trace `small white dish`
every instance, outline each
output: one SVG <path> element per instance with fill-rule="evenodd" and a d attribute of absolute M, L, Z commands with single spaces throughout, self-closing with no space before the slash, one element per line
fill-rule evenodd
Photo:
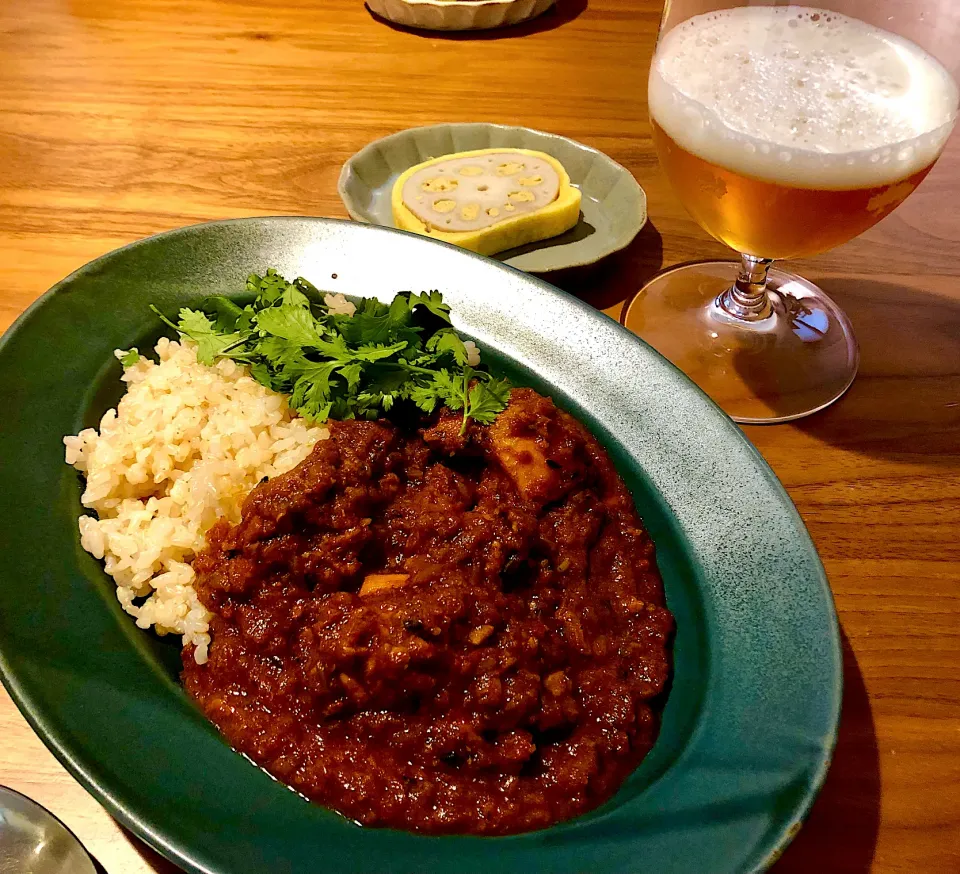
<path fill-rule="evenodd" d="M 367 0 L 367 7 L 380 17 L 406 27 L 434 30 L 477 30 L 490 29 L 512 25 L 537 17 L 551 7 L 557 0 Z"/>

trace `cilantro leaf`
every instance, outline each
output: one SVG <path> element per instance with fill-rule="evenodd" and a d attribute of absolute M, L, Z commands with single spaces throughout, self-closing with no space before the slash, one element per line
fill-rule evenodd
<path fill-rule="evenodd" d="M 133 347 L 128 350 L 118 350 L 118 359 L 123 367 L 129 367 L 135 365 L 140 359 L 140 355 L 137 347 Z"/>
<path fill-rule="evenodd" d="M 376 386 L 378 391 L 385 394 L 390 394 L 395 393 L 409 381 L 410 377 L 409 371 L 401 366 L 389 364 L 385 364 L 377 368 L 376 373 Z"/>
<path fill-rule="evenodd" d="M 200 335 L 217 333 L 215 325 L 206 314 L 201 311 L 182 308 L 179 312 L 179 319 L 178 326 L 181 332 L 190 335 L 195 334 Z"/>
<path fill-rule="evenodd" d="M 412 307 L 407 296 L 399 294 L 388 307 L 373 299 L 362 300 L 354 316 L 335 316 L 335 323 L 338 330 L 349 343 L 385 344 L 404 340 L 413 345 L 419 345 L 419 328 L 413 325 Z"/>
<path fill-rule="evenodd" d="M 405 349 L 407 344 L 405 340 L 388 346 L 365 344 L 359 346 L 351 353 L 355 358 L 362 361 L 375 362 L 392 356 L 396 353 Z"/>
<path fill-rule="evenodd" d="M 215 325 L 205 313 L 187 308 L 181 308 L 178 323 L 174 326 L 181 336 L 189 338 L 197 344 L 197 357 L 200 362 L 207 365 L 212 365 L 217 357 L 226 349 L 232 346 L 242 339 L 238 333 L 218 333 Z M 168 324 L 172 324 L 169 319 L 163 318 Z"/>
<path fill-rule="evenodd" d="M 442 301 L 442 296 L 439 291 L 434 290 L 429 292 L 424 292 L 418 295 L 410 295 L 410 301 L 413 306 L 422 305 L 433 314 L 441 319 L 445 322 L 450 323 L 450 307 Z"/>
<path fill-rule="evenodd" d="M 389 311 L 390 307 L 384 304 L 375 298 L 362 298 L 358 307 L 358 312 L 372 316 L 381 316 L 385 314 Z M 407 309 L 411 309 L 408 304 Z M 397 296 L 402 298 L 402 295 Z"/>
<path fill-rule="evenodd" d="M 294 305 L 285 304 L 278 307 L 273 307 L 259 311 L 256 317 L 257 327 L 268 334 L 288 340 L 303 346 L 311 346 L 316 344 L 319 339 L 316 321 L 309 311 Z"/>
<path fill-rule="evenodd" d="M 291 405 L 307 417 L 319 421 L 324 421 L 329 413 L 330 385 L 330 377 L 337 365 L 337 362 L 311 363 L 307 362 L 303 367 L 294 387 L 290 401 Z"/>
<path fill-rule="evenodd" d="M 253 274 L 249 276 L 247 282 L 247 291 L 256 295 L 261 306 L 271 306 L 281 299 L 287 285 L 286 281 L 278 273 L 275 268 L 269 268 L 263 277 Z"/>
<path fill-rule="evenodd" d="M 434 388 L 430 385 L 425 385 L 415 384 L 407 390 L 407 397 L 422 411 L 428 414 L 433 412 L 437 405 L 439 398 Z"/>
<path fill-rule="evenodd" d="M 277 380 L 271 372 L 269 367 L 263 361 L 256 361 L 250 365 L 251 375 L 259 382 L 267 387 L 277 391 L 283 391 L 282 383 Z"/>
<path fill-rule="evenodd" d="M 317 340 L 313 345 L 320 353 L 327 356 L 338 360 L 344 363 L 351 361 L 353 357 L 345 339 L 339 335 L 335 335 L 331 340 Z"/>
<path fill-rule="evenodd" d="M 201 304 L 203 312 L 214 318 L 217 329 L 222 332 L 229 333 L 240 330 L 249 330 L 251 321 L 250 315 L 233 301 L 222 295 L 207 297 Z"/>
<path fill-rule="evenodd" d="M 300 414 L 305 418 L 313 422 L 320 423 L 327 421 L 333 406 L 333 402 L 319 397 L 314 397 L 314 393 L 312 390 L 308 392 L 304 402 L 297 409 Z"/>
<path fill-rule="evenodd" d="M 508 380 L 491 379 L 487 381 L 476 381 L 470 389 L 465 415 L 483 424 L 491 424 L 498 413 L 502 411 L 508 403 L 511 389 Z"/>
<path fill-rule="evenodd" d="M 466 395 L 464 387 L 464 377 L 454 377 L 448 370 L 440 370 L 434 378 L 433 388 L 438 398 L 444 402 L 450 409 L 455 411 L 463 408 L 466 402 Z"/>
<path fill-rule="evenodd" d="M 293 284 L 289 284 L 284 290 L 281 296 L 281 301 L 284 306 L 293 306 L 308 309 L 310 305 L 310 302 L 306 295 Z"/>
<path fill-rule="evenodd" d="M 258 353 L 265 358 L 273 367 L 281 367 L 288 361 L 302 356 L 302 347 L 297 344 L 283 338 L 275 336 L 267 336 L 260 340 L 257 347 Z"/>
<path fill-rule="evenodd" d="M 352 363 L 346 365 L 340 366 L 337 371 L 345 380 L 349 390 L 356 389 L 360 381 L 363 369 L 361 363 Z"/>
<path fill-rule="evenodd" d="M 463 341 L 452 328 L 438 330 L 427 342 L 426 349 L 439 355 L 449 351 L 459 365 L 467 365 L 467 352 Z"/>

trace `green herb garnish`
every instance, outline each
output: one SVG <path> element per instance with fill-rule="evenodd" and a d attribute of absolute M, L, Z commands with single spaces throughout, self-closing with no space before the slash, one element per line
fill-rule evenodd
<path fill-rule="evenodd" d="M 424 293 L 400 292 L 389 305 L 370 298 L 361 299 L 353 316 L 332 313 L 318 303 L 319 291 L 302 277 L 288 283 L 272 268 L 263 276 L 252 274 L 247 281 L 247 291 L 255 295 L 253 303 L 243 307 L 223 296 L 210 297 L 197 309 L 181 309 L 176 324 L 153 307 L 164 322 L 197 344 L 198 360 L 207 365 L 226 357 L 249 366 L 252 374 L 262 385 L 290 395 L 290 405 L 301 415 L 313 421 L 356 418 L 376 419 L 404 401 L 429 414 L 441 404 L 463 412 L 462 434 L 470 418 L 488 425 L 509 401 L 509 381 L 494 379 L 486 370 L 468 366 L 469 355 L 463 342 L 450 325 L 449 308 L 438 291 Z"/>
<path fill-rule="evenodd" d="M 134 365 L 139 361 L 141 357 L 137 348 L 134 347 L 128 350 L 118 350 L 117 357 L 123 367 L 129 367 Z"/>

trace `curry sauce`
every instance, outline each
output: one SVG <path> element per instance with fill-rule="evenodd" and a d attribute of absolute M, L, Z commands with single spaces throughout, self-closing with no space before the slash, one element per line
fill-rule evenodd
<path fill-rule="evenodd" d="M 602 448 L 581 424 L 530 389 L 514 389 L 510 404 L 491 426 L 470 423 L 463 431 L 461 416 L 445 410 L 418 429 L 405 431 L 387 422 L 339 421 L 300 466 L 259 486 L 247 497 L 239 525 L 218 524 L 208 535 L 208 548 L 195 562 L 198 595 L 213 615 L 211 656 L 202 666 L 184 653 L 184 686 L 232 745 L 298 792 L 363 824 L 439 833 L 501 834 L 536 829 L 581 813 L 606 800 L 651 748 L 658 728 L 657 708 L 669 679 L 672 617 L 666 608 L 653 548 L 628 492 Z"/>

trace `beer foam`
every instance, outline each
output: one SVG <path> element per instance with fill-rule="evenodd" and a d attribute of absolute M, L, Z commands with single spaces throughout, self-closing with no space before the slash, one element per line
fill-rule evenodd
<path fill-rule="evenodd" d="M 663 35 L 651 68 L 649 94 L 651 117 L 677 144 L 707 161 L 749 176 L 801 187 L 842 189 L 880 186 L 909 176 L 936 160 L 952 128 L 958 108 L 958 85 L 939 62 L 916 45 L 892 33 L 835 12 L 799 6 L 747 6 L 694 16 Z"/>

